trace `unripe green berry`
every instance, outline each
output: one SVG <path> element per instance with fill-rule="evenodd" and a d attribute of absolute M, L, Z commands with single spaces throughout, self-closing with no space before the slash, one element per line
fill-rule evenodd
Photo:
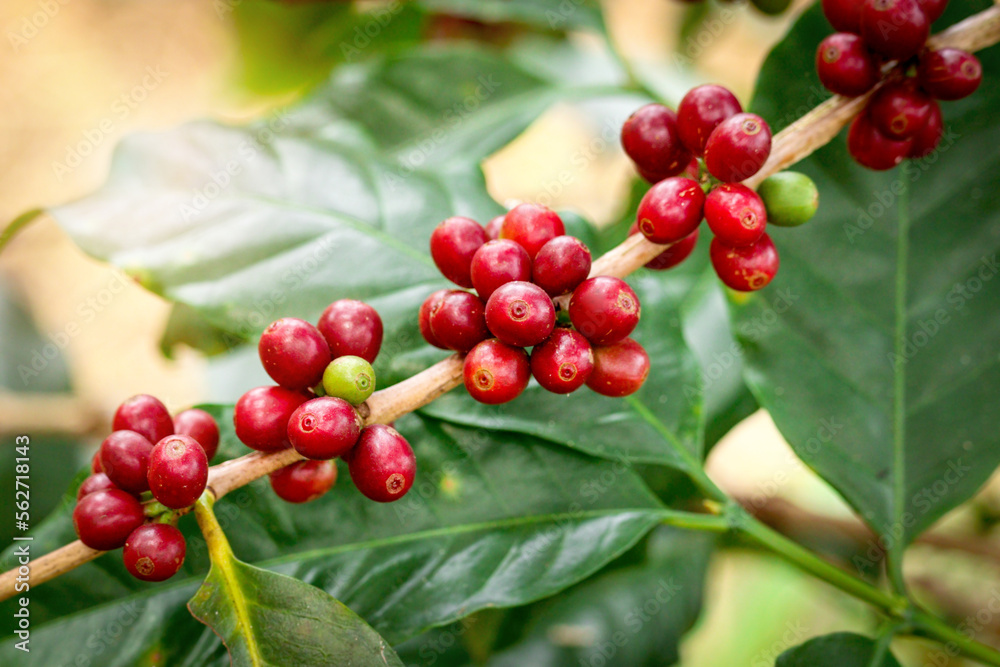
<path fill-rule="evenodd" d="M 815 183 L 805 174 L 789 171 L 783 171 L 769 177 L 762 182 L 757 191 L 766 208 L 768 224 L 786 227 L 795 227 L 803 224 L 813 217 L 818 207 L 819 194 Z"/>
<path fill-rule="evenodd" d="M 333 360 L 327 367 L 323 375 L 323 387 L 327 395 L 345 400 L 354 405 L 359 405 L 367 400 L 375 390 L 375 373 L 370 363 L 358 356 L 346 355 Z"/>

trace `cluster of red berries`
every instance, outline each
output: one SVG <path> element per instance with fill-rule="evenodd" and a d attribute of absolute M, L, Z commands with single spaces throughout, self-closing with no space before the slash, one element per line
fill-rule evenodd
<path fill-rule="evenodd" d="M 972 54 L 955 48 L 925 49 L 931 25 L 944 11 L 948 0 L 823 0 L 822 7 L 827 19 L 838 32 L 824 39 L 817 48 L 816 63 L 819 78 L 825 87 L 836 94 L 853 97 L 868 93 L 882 78 L 882 68 L 888 61 L 899 61 L 891 77 L 872 97 L 863 113 L 853 121 L 848 134 L 848 148 L 854 159 L 861 165 L 874 170 L 891 169 L 904 159 L 925 157 L 937 147 L 943 134 L 943 119 L 937 100 L 956 100 L 970 95 L 981 84 L 982 70 L 979 60 Z"/>
<path fill-rule="evenodd" d="M 375 392 L 375 374 L 371 366 L 382 347 L 383 323 L 374 308 L 358 300 L 342 299 L 328 305 L 316 326 L 297 318 L 282 318 L 268 325 L 257 346 L 263 367 L 278 386 L 259 387 L 246 392 L 236 403 L 234 414 L 235 435 L 247 446 L 258 451 L 275 451 L 292 447 L 306 459 L 270 474 L 271 487 L 282 500 L 300 504 L 323 496 L 335 483 L 338 471 L 332 459 L 340 457 L 347 463 L 353 483 L 367 497 L 380 503 L 400 499 L 412 486 L 416 470 L 416 458 L 407 440 L 390 426 L 379 424 L 366 425 L 356 409 Z"/>
<path fill-rule="evenodd" d="M 757 115 L 744 112 L 738 100 L 728 89 L 717 85 L 703 85 L 689 90 L 675 112 L 661 103 L 642 106 L 625 121 L 621 134 L 622 145 L 642 177 L 654 184 L 641 200 L 631 234 L 640 232 L 651 242 L 670 246 L 646 266 L 658 270 L 670 269 L 688 257 L 697 243 L 700 222 L 704 217 L 714 236 L 710 246 L 711 263 L 722 282 L 737 291 L 760 290 L 772 280 L 779 267 L 778 253 L 765 228 L 768 220 L 781 226 L 797 226 L 810 218 L 818 201 L 814 187 L 806 176 L 782 174 L 761 190 L 771 201 L 739 182 L 756 174 L 768 159 L 771 148 L 771 132 L 767 123 Z"/>
<path fill-rule="evenodd" d="M 137 395 L 123 402 L 113 417 L 113 431 L 102 443 L 92 462 L 92 473 L 79 487 L 73 518 L 77 534 L 82 542 L 93 549 L 106 550 L 122 548 L 125 566 L 132 575 L 143 581 L 163 581 L 177 572 L 183 563 L 186 547 L 183 535 L 175 526 L 176 515 L 167 510 L 181 510 L 194 504 L 205 490 L 208 476 L 208 462 L 215 453 L 219 442 L 219 429 L 210 414 L 198 409 L 185 410 L 172 418 L 162 402 L 150 395 Z M 162 507 L 152 504 L 154 498 Z"/>
<path fill-rule="evenodd" d="M 640 302 L 626 282 L 611 276 L 588 277 L 591 269 L 591 252 L 581 240 L 565 234 L 563 219 L 545 206 L 525 203 L 492 220 L 486 227 L 466 217 L 450 217 L 436 227 L 430 238 L 430 252 L 435 263 L 445 277 L 461 287 L 476 290 L 440 290 L 430 295 L 419 309 L 419 326 L 424 339 L 433 346 L 466 354 L 463 372 L 465 386 L 473 398 L 488 405 L 510 402 L 524 391 L 533 376 L 544 389 L 559 394 L 571 393 L 585 384 L 599 394 L 617 397 L 635 393 L 644 382 L 650 369 L 649 357 L 641 345 L 629 337 L 640 319 Z M 571 293 L 566 309 L 553 299 Z"/>

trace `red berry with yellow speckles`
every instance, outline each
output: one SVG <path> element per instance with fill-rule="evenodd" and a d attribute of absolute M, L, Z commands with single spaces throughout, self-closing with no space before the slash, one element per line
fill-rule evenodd
<path fill-rule="evenodd" d="M 526 250 L 519 244 L 509 239 L 501 239 L 494 241 L 490 241 L 480 248 L 473 257 L 471 268 L 471 278 L 476 291 L 482 299 L 486 300 L 497 288 L 506 283 L 519 280 L 530 281 L 532 272 L 532 261 Z"/>
<path fill-rule="evenodd" d="M 434 309 L 438 307 L 441 301 L 450 290 L 443 289 L 435 292 L 428 296 L 420 307 L 418 314 L 418 324 L 421 334 L 427 343 L 435 347 L 442 349 L 448 349 L 445 345 L 440 342 L 434 334 L 430 325 L 430 316 Z"/>
<path fill-rule="evenodd" d="M 173 422 L 167 409 L 159 399 L 147 394 L 140 394 L 129 398 L 119 406 L 114 415 L 112 427 L 113 431 L 128 430 L 139 433 L 152 443 L 156 443 L 164 437 L 173 433 Z"/>
<path fill-rule="evenodd" d="M 568 309 L 571 322 L 576 329 L 594 345 L 608 345 L 626 337 L 635 329 L 640 317 L 640 305 L 638 297 L 629 285 L 619 278 L 607 276 L 597 276 L 584 282 L 573 292 Z"/>
<path fill-rule="evenodd" d="M 771 145 L 771 132 L 767 123 L 759 115 L 748 113 L 740 113 L 720 123 L 711 134 L 707 141 L 704 158 L 706 167 L 711 174 L 723 182 L 737 182 L 749 178 L 759 171 L 770 155 Z"/>
<path fill-rule="evenodd" d="M 156 582 L 167 580 L 180 570 L 186 554 L 186 543 L 182 533 L 174 526 L 167 524 L 150 524 L 138 527 L 129 535 L 123 549 L 123 559 L 126 569 L 135 577 L 143 581 Z"/>
<path fill-rule="evenodd" d="M 705 196 L 701 186 L 694 180 L 681 177 L 664 179 L 649 189 L 642 199 L 637 211 L 638 228 L 648 240 L 654 243 L 663 244 L 676 242 L 692 233 L 698 226 L 703 216 Z"/>
<path fill-rule="evenodd" d="M 822 0 L 822 9 L 825 16 L 834 29 L 840 32 L 860 34 L 861 26 L 861 11 L 864 0 Z"/>
<path fill-rule="evenodd" d="M 325 309 L 318 322 L 318 328 L 327 342 L 332 357 L 353 356 L 361 357 L 370 363 L 374 362 L 380 350 L 383 338 L 383 324 L 377 311 L 370 305 L 354 299 L 341 299 L 332 303 Z"/>
<path fill-rule="evenodd" d="M 708 138 L 714 129 L 725 120 L 744 111 L 734 94 L 723 86 L 708 84 L 695 87 L 687 92 L 679 104 L 677 114 L 677 125 L 680 137 L 686 148 L 699 158 L 703 155 Z"/>
<path fill-rule="evenodd" d="M 577 332 L 567 328 L 556 328 L 550 337 L 542 343 L 533 348 L 530 358 L 530 363 L 532 375 L 542 387 L 551 392 L 559 394 L 571 393 L 585 384 L 593 371 L 594 363 L 593 351 L 589 342 Z"/>
<path fill-rule="evenodd" d="M 87 477 L 81 484 L 78 490 L 77 497 L 78 501 L 85 496 L 96 491 L 118 488 L 105 473 L 97 472 Z"/>
<path fill-rule="evenodd" d="M 148 476 L 150 490 L 158 502 L 172 509 L 181 509 L 193 505 L 205 490 L 208 476 L 208 462 L 204 450 L 199 443 L 189 436 L 181 435 L 173 435 L 163 439 L 154 447 L 150 457 Z"/>
<path fill-rule="evenodd" d="M 932 100 L 931 111 L 925 124 L 912 138 L 912 144 L 908 154 L 908 158 L 919 158 L 927 156 L 935 150 L 941 141 L 943 133 L 943 119 L 940 106 Z"/>
<path fill-rule="evenodd" d="M 870 49 L 890 59 L 907 59 L 917 54 L 926 42 L 930 32 L 930 22 L 922 9 L 918 0 L 863 0 L 860 24 L 862 37 Z"/>
<path fill-rule="evenodd" d="M 377 502 L 392 502 L 404 496 L 412 486 L 416 472 L 416 459 L 410 444 L 400 433 L 390 426 L 382 424 L 373 424 L 364 428 L 357 444 L 351 453 L 348 461 L 351 478 L 358 490 L 368 498 Z"/>
<path fill-rule="evenodd" d="M 771 282 L 779 268 L 778 252 L 766 232 L 754 245 L 738 247 L 727 246 L 716 238 L 710 243 L 710 258 L 714 269 L 721 281 L 730 288 L 740 291 L 753 291 L 761 289 Z"/>
<path fill-rule="evenodd" d="M 435 228 L 430 237 L 430 252 L 433 260 L 438 268 L 446 278 L 462 287 L 471 288 L 471 261 L 475 253 L 488 239 L 486 230 L 474 220 L 464 217 L 457 216 L 446 219 Z"/>
<path fill-rule="evenodd" d="M 876 59 L 859 36 L 842 32 L 828 36 L 819 44 L 816 54 L 816 69 L 821 82 L 831 92 L 850 97 L 854 97 L 864 94 L 878 83 L 882 76 Z"/>
<path fill-rule="evenodd" d="M 930 115 L 933 101 L 926 93 L 921 90 L 913 79 L 904 79 L 887 83 L 874 94 L 868 104 L 868 111 L 873 125 L 886 137 L 897 140 L 904 140 L 913 137 L 926 123 Z"/>
<path fill-rule="evenodd" d="M 681 173 L 691 161 L 692 156 L 681 140 L 675 112 L 665 106 L 658 104 L 647 104 L 636 111 L 624 122 L 621 133 L 621 140 L 623 148 L 644 177 L 652 182 Z"/>
<path fill-rule="evenodd" d="M 644 348 L 632 338 L 625 338 L 611 346 L 594 347 L 594 369 L 586 383 L 589 388 L 601 395 L 612 397 L 623 397 L 634 393 L 640 389 L 648 376 L 650 368 L 650 359 Z"/>
<path fill-rule="evenodd" d="M 294 448 L 304 457 L 317 460 L 328 460 L 348 453 L 358 440 L 364 422 L 353 406 L 345 400 L 333 397 L 320 397 L 308 401 L 299 406 L 288 421 L 288 436 Z"/>
<path fill-rule="evenodd" d="M 857 163 L 865 167 L 875 170 L 887 170 L 893 168 L 909 155 L 912 148 L 912 139 L 900 140 L 895 140 L 882 134 L 873 124 L 868 114 L 863 112 L 853 120 L 848 132 L 847 145 L 850 153 Z"/>
<path fill-rule="evenodd" d="M 463 368 L 464 383 L 469 393 L 475 400 L 487 404 L 500 404 L 508 402 L 520 395 L 527 386 L 531 375 L 528 355 L 522 348 L 508 345 L 497 339 L 490 339 L 482 342 L 470 351 L 466 357 Z"/>
<path fill-rule="evenodd" d="M 210 414 L 201 409 L 193 408 L 178 413 L 174 418 L 174 430 L 176 434 L 189 436 L 195 439 L 204 449 L 207 459 L 211 460 L 217 451 L 220 437 L 217 423 Z"/>
<path fill-rule="evenodd" d="M 553 211 L 542 205 L 527 203 L 523 203 L 513 208 L 507 213 L 501 226 L 499 238 L 514 241 L 523 247 L 530 258 L 534 258 L 543 245 L 554 238 L 565 234 L 565 228 L 562 219 Z"/>
<path fill-rule="evenodd" d="M 483 300 L 474 294 L 460 290 L 452 290 L 445 294 L 431 310 L 429 322 L 434 338 L 445 348 L 465 353 L 490 335 L 487 325 Z"/>
<path fill-rule="evenodd" d="M 137 495 L 149 489 L 147 478 L 148 467 L 153 446 L 142 434 L 128 430 L 115 430 L 100 445 L 100 455 L 102 470 L 117 487 L 129 493 Z"/>
<path fill-rule="evenodd" d="M 554 328 L 556 317 L 553 302 L 546 292 L 535 284 L 522 281 L 515 281 L 501 286 L 491 296 L 486 306 L 486 324 L 492 334 L 509 345 L 524 347 L 531 347 L 548 338 Z"/>
<path fill-rule="evenodd" d="M 261 451 L 273 451 L 287 448 L 291 446 L 287 436 L 287 425 L 292 413 L 311 396 L 303 392 L 292 391 L 281 387 L 264 386 L 252 389 L 242 395 L 236 404 L 233 417 L 236 435 L 244 444 L 253 449 Z"/>
<path fill-rule="evenodd" d="M 954 48 L 944 48 L 937 50 L 928 51 L 921 55 L 918 70 L 918 79 L 924 90 L 934 98 L 945 100 L 957 100 L 968 96 L 978 88 L 982 80 L 982 66 L 977 57 L 970 53 Z"/>
<path fill-rule="evenodd" d="M 532 276 L 533 282 L 552 296 L 557 296 L 571 292 L 577 286 L 588 277 L 592 263 L 591 253 L 585 244 L 577 238 L 565 235 L 553 238 L 543 246 L 535 256 Z"/>
<path fill-rule="evenodd" d="M 145 521 L 144 509 L 135 497 L 120 489 L 106 489 L 89 493 L 80 499 L 73 512 L 73 523 L 79 539 L 90 548 L 105 551 L 119 548 L 123 546 L 131 533 Z"/>
<path fill-rule="evenodd" d="M 709 227 L 720 242 L 733 246 L 743 246 L 755 243 L 764 233 L 766 222 L 766 208 L 760 196 L 749 188 L 741 184 L 727 183 L 714 188 L 706 198 L 705 209 L 705 217 Z"/>

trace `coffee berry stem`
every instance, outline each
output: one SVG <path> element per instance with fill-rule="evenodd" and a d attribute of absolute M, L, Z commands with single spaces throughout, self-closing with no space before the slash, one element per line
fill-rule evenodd
<path fill-rule="evenodd" d="M 913 621 L 913 632 L 955 646 L 962 652 L 992 665 L 1000 666 L 1000 653 L 963 635 L 940 621 L 912 607 L 905 598 L 884 591 L 833 566 L 806 549 L 770 529 L 751 517 L 741 515 L 729 525 L 800 567 L 846 592 L 875 606 L 888 616 Z M 803 159 L 828 142 L 865 107 L 869 94 L 858 98 L 847 98 L 835 95 L 774 136 L 770 157 L 759 172 L 744 183 L 754 188 L 766 178 Z M 358 410 L 367 423 L 388 423 L 431 402 L 441 395 L 462 384 L 463 357 L 456 354 L 389 388 L 375 392 Z M 210 468 L 207 491 L 198 502 L 196 515 L 209 543 L 209 532 L 220 529 L 211 514 L 211 505 L 217 499 L 269 473 L 302 459 L 293 448 L 271 453 L 255 452 Z M 929 47 L 936 48 L 948 46 L 972 52 L 1000 42 L 1000 7 L 995 6 L 968 18 L 930 39 Z M 624 278 L 658 255 L 668 246 L 650 243 L 640 234 L 635 234 L 594 262 L 590 274 Z M 31 562 L 32 584 L 39 585 L 103 554 L 75 541 Z M 0 601 L 14 595 L 18 572 L 16 568 L 0 575 Z M 686 528 L 719 530 L 718 518 L 707 515 L 704 522 L 687 521 Z M 561 297 L 554 301 L 564 309 L 569 299 Z M 704 477 L 710 489 L 715 487 Z"/>

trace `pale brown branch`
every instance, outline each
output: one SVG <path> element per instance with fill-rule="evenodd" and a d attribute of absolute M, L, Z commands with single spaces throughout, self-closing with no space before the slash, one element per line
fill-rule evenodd
<path fill-rule="evenodd" d="M 849 99 L 834 95 L 775 136 L 770 157 L 760 172 L 746 182 L 754 187 L 765 178 L 803 159 L 828 142 L 863 108 L 867 97 Z M 453 355 L 405 381 L 374 394 L 368 401 L 367 423 L 388 423 L 424 405 L 461 384 L 462 357 Z M 301 458 L 295 451 L 288 450 L 267 454 L 255 452 L 213 467 L 208 484 L 217 498 Z M 1000 42 L 1000 7 L 995 6 L 968 18 L 932 38 L 931 45 L 937 48 L 948 46 L 975 51 Z M 649 243 L 639 234 L 632 236 L 594 262 L 590 275 L 627 276 L 663 251 L 668 246 Z M 38 585 L 91 560 L 101 553 L 87 548 L 77 541 L 39 558 L 31 563 L 31 584 Z M 0 576 L 0 601 L 14 595 L 15 569 Z M 557 302 L 565 306 L 566 298 L 560 297 Z"/>

